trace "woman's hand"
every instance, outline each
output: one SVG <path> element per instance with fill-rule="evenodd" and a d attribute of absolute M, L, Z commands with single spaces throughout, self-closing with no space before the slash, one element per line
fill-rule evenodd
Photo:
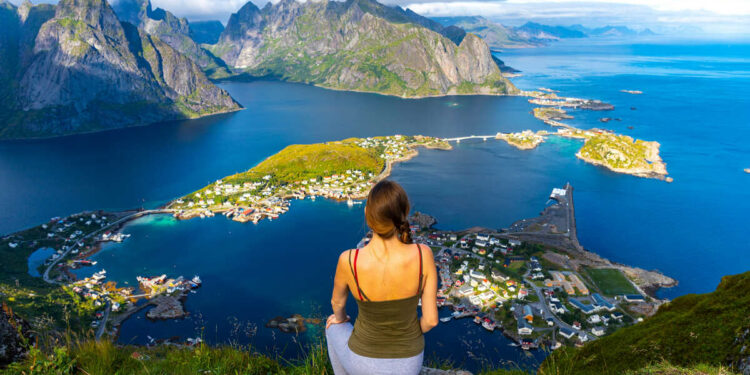
<path fill-rule="evenodd" d="M 341 320 L 338 319 L 335 314 L 331 314 L 327 319 L 326 325 L 326 329 L 327 329 L 333 324 L 339 324 L 344 323 L 350 321 L 350 317 L 347 315 L 345 319 Z"/>

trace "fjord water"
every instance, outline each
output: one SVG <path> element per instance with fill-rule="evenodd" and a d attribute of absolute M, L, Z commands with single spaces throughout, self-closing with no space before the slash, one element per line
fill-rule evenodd
<path fill-rule="evenodd" d="M 407 188 L 415 209 L 437 216 L 439 228 L 460 229 L 472 226 L 505 227 L 515 220 L 539 214 L 552 188 L 570 181 L 574 186 L 579 239 L 585 247 L 615 261 L 661 271 L 679 280 L 680 286 L 659 293 L 666 297 L 712 291 L 723 275 L 750 270 L 750 240 L 747 236 L 750 176 L 741 170 L 750 167 L 750 147 L 746 139 L 750 117 L 750 45 L 741 43 L 665 41 L 594 43 L 588 40 L 502 53 L 499 57 L 525 74 L 513 81 L 524 90 L 542 86 L 561 90 L 561 95 L 601 99 L 617 106 L 613 112 L 571 112 L 576 118 L 567 122 L 581 128 L 603 127 L 646 140 L 659 140 L 673 183 L 616 174 L 575 159 L 580 141 L 552 138 L 533 151 L 520 151 L 496 140 L 463 142 L 452 151 L 421 150 L 419 156 L 394 168 L 392 177 Z M 196 120 L 54 139 L 0 143 L 0 232 L 5 233 L 85 209 L 120 209 L 156 206 L 228 174 L 245 170 L 287 145 L 393 133 L 453 136 L 548 128 L 529 114 L 533 106 L 520 97 L 454 97 L 408 100 L 369 94 L 330 91 L 298 84 L 258 81 L 223 85 L 246 109 L 237 113 Z M 107 244 L 95 258 L 98 266 L 79 271 L 83 276 L 103 267 L 113 281 L 135 283 L 135 275 L 201 275 L 205 286 L 188 297 L 186 306 L 193 316 L 183 321 L 149 322 L 140 314 L 123 324 L 120 341 L 146 343 L 146 337 L 196 336 L 196 327 L 203 327 L 201 334 L 211 342 L 251 341 L 263 350 L 294 353 L 297 343 L 290 337 L 261 326 L 276 315 L 326 315 L 337 253 L 355 245 L 365 231 L 361 207 L 320 200 L 293 202 L 290 212 L 271 222 L 239 224 L 220 217 L 179 222 L 165 216 L 145 218 L 129 224 L 124 231 L 133 235 L 122 244 Z M 427 351 L 474 369 L 482 365 L 478 357 L 499 361 L 532 362 L 497 333 L 490 334 L 466 320 L 442 324 L 427 336 Z M 245 337 L 248 326 L 240 323 L 259 327 L 252 340 Z M 644 95 L 621 94 L 620 89 L 643 90 Z M 598 119 L 605 116 L 623 119 L 604 124 Z"/>

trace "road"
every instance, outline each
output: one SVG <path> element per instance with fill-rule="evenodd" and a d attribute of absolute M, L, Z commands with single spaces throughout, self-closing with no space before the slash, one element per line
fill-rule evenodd
<path fill-rule="evenodd" d="M 105 309 L 104 314 L 100 322 L 95 336 L 96 340 L 99 340 L 103 334 L 106 328 L 106 324 L 111 310 L 111 302 L 107 301 Z"/>

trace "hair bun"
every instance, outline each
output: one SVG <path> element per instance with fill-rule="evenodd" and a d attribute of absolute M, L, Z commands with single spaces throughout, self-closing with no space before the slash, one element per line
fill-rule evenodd
<path fill-rule="evenodd" d="M 408 244 L 412 243 L 413 239 L 412 241 L 410 226 L 408 220 L 404 220 L 398 227 L 399 235 L 401 242 Z"/>

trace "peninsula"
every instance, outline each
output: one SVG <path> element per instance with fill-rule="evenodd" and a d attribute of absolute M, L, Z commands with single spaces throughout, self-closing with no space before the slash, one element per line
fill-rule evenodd
<path fill-rule="evenodd" d="M 578 242 L 572 186 L 568 184 L 563 188 L 553 188 L 549 199 L 555 204 L 548 204 L 540 216 L 517 221 L 505 229 L 473 228 L 460 231 L 440 230 L 433 228 L 435 220 L 425 220 L 426 214 L 416 214 L 410 220 L 415 241 L 429 245 L 434 251 L 441 281 L 438 293 L 438 306 L 452 312 L 440 319 L 445 325 L 454 319 L 473 318 L 476 323 L 488 331 L 500 330 L 524 349 L 543 347 L 556 349 L 563 345 L 578 346 L 588 341 L 593 341 L 653 315 L 664 302 L 653 295 L 657 288 L 676 286 L 676 281 L 660 273 L 614 263 L 584 249 Z M 370 239 L 368 234 L 357 247 L 363 246 Z"/>

